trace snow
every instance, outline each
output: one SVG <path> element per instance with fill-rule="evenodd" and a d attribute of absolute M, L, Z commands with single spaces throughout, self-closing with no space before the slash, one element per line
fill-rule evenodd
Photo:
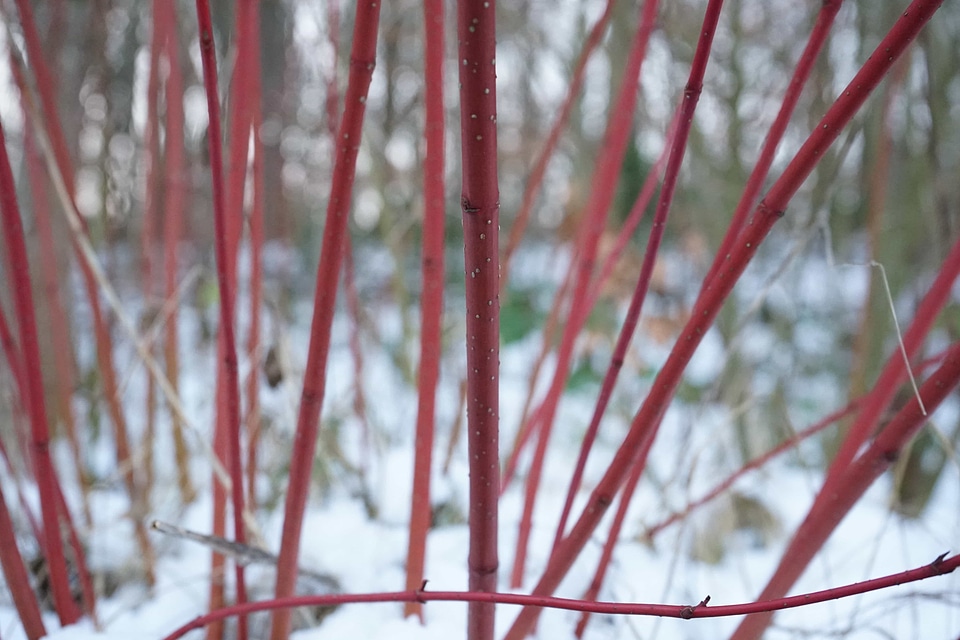
<path fill-rule="evenodd" d="M 778 524 L 767 540 L 724 526 L 724 497 L 663 531 L 650 545 L 641 541 L 644 530 L 699 496 L 738 466 L 730 457 L 737 444 L 730 426 L 738 419 L 737 408 L 706 401 L 696 405 L 675 404 L 667 414 L 631 508 L 601 595 L 602 600 L 694 604 L 710 594 L 712 606 L 748 601 L 756 596 L 816 494 L 823 472 L 800 464 L 790 454 L 738 480 L 733 491 L 762 501 Z M 347 593 L 403 590 L 413 457 L 414 394 L 383 350 L 365 343 L 365 385 L 374 437 L 366 443 L 356 420 L 350 417 L 353 389 L 348 325 L 338 319 L 335 329 L 324 420 L 339 420 L 343 452 L 354 465 L 367 464 L 363 481 L 353 478 L 314 494 L 305 519 L 300 566 L 335 577 Z M 879 480 L 846 518 L 792 591 L 799 594 L 922 566 L 944 552 L 960 548 L 960 477 L 956 464 L 947 463 L 924 517 L 912 522 L 890 514 L 888 475 Z M 853 598 L 779 613 L 767 638 L 821 637 L 870 638 L 947 638 L 960 627 L 960 580 L 953 575 Z M 153 535 L 158 550 L 157 585 L 150 592 L 131 580 L 99 604 L 100 631 L 88 620 L 61 630 L 50 613 L 44 615 L 53 640 L 111 640 L 161 637 L 205 611 L 211 552 L 198 544 Z M 467 476 L 465 445 L 461 442 L 446 474 L 440 468 L 455 412 L 461 354 L 453 352 L 443 364 L 433 478 L 434 504 L 447 503 L 461 517 L 430 530 L 426 562 L 427 590 L 465 590 L 467 583 Z M 795 324 L 791 347 L 768 325 L 754 321 L 741 344 L 740 355 L 765 371 L 791 370 L 798 355 L 781 362 L 771 357 L 777 350 L 824 358 L 837 338 L 821 321 L 835 313 L 841 296 L 825 294 L 812 283 L 832 281 L 831 290 L 857 290 L 863 274 L 809 262 L 789 306 L 805 313 Z M 547 558 L 582 434 L 591 415 L 595 386 L 564 394 L 537 502 L 522 593 L 530 591 Z M 433 602 L 425 604 L 425 624 L 402 618 L 402 605 L 395 603 L 342 605 L 317 626 L 296 631 L 294 640 L 353 638 L 403 640 L 464 637 L 466 604 Z M 136 556 L 125 498 L 115 478 L 91 494 L 95 523 L 87 538 L 91 566 L 123 572 Z M 724 637 L 736 626 L 737 619 L 683 620 L 593 615 L 586 636 L 591 639 L 666 638 L 702 639 Z M 650 380 L 626 370 L 593 452 L 573 513 L 579 512 L 622 438 Z M 505 347 L 502 353 L 502 452 L 511 446 L 540 337 L 535 334 Z M 191 310 L 183 308 L 183 394 L 197 426 L 210 424 L 211 347 L 200 344 Z M 170 438 L 160 437 L 155 455 L 161 477 L 151 516 L 200 532 L 209 531 L 211 508 L 207 491 L 193 506 L 182 510 L 173 491 Z M 836 376 L 823 372 L 798 379 L 791 400 L 799 429 L 840 405 Z M 529 455 L 521 459 L 521 476 L 502 497 L 500 514 L 501 588 L 505 592 L 514 554 Z M 264 441 L 282 458 L 295 422 L 299 375 L 292 375 L 278 390 L 263 390 L 263 408 L 274 418 L 275 440 Z M 702 389 L 720 381 L 726 352 L 719 332 L 712 328 L 693 358 L 686 380 Z M 591 578 L 609 525 L 609 514 L 557 592 L 560 596 L 579 597 Z M 299 305 L 287 336 L 295 373 L 303 367 L 310 313 L 307 303 Z M 546 610 L 538 627 L 539 638 L 572 639 L 578 613 Z M 402 318 L 379 302 L 373 312 L 381 338 L 395 344 L 402 341 Z M 276 550 L 282 526 L 282 498 L 275 510 L 259 516 L 267 548 Z M 248 577 L 255 599 L 269 598 L 273 578 L 270 568 L 250 567 Z M 8 640 L 24 638 L 9 600 L 0 603 L 0 637 Z M 690 549 L 705 537 L 725 550 L 715 564 L 694 560 Z M 930 419 L 943 430 L 956 421 L 958 403 L 952 400 Z M 534 252 L 517 257 L 528 276 L 552 257 Z M 199 452 L 193 463 L 194 480 L 209 488 L 208 461 Z M 519 610 L 516 606 L 499 606 L 497 632 L 502 635 Z M 101 440 L 92 455 L 102 469 L 109 464 L 109 442 Z M 131 407 L 142 406 L 142 389 L 131 384 L 125 399 Z M 357 495 L 363 482 L 377 511 L 373 518 Z M 647 351 L 642 356 L 659 367 L 663 360 Z M 655 348 L 640 335 L 636 349 Z M 198 453 L 197 438 L 205 436 L 205 427 L 189 441 Z M 251 623 L 263 633 L 264 614 Z M 753 379 L 761 390 L 763 374 Z"/>

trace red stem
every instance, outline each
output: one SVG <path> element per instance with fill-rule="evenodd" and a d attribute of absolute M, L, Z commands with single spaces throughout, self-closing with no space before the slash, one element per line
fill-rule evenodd
<path fill-rule="evenodd" d="M 521 241 L 529 220 L 534 202 L 544 178 L 549 162 L 552 158 L 584 83 L 586 66 L 597 47 L 601 42 L 611 18 L 614 0 L 608 0 L 602 14 L 593 26 L 581 51 L 568 88 L 567 94 L 540 153 L 527 180 L 519 210 L 513 222 L 507 244 L 503 252 L 502 265 L 501 294 L 505 291 L 508 282 L 510 261 Z"/>
<path fill-rule="evenodd" d="M 444 59 L 444 0 L 424 0 L 425 61 L 424 76 L 425 129 L 423 253 L 422 258 L 421 347 L 418 377 L 418 407 L 416 429 L 414 473 L 411 497 L 410 535 L 407 562 L 407 590 L 414 590 L 422 583 L 425 560 L 426 540 L 431 520 L 430 486 L 434 437 L 436 389 L 440 371 L 444 276 L 445 184 L 443 63 Z M 412 600 L 405 607 L 405 616 L 417 615 L 423 620 L 422 605 Z"/>
<path fill-rule="evenodd" d="M 356 285 L 352 242 L 349 234 L 345 237 L 343 285 L 350 321 L 348 342 L 353 366 L 353 409 L 361 430 L 361 441 L 359 467 L 361 478 L 365 478 L 369 466 L 370 448 L 370 427 L 367 415 L 363 379 L 364 360 L 361 345 L 361 330 L 362 318 L 361 305 Z M 331 71 L 326 80 L 326 97 L 325 104 L 327 119 L 327 124 L 331 137 L 335 137 L 338 125 L 338 111 L 339 96 L 337 72 L 337 53 L 339 49 L 339 8 L 336 2 L 327 3 L 328 39 L 334 56 L 331 62 Z"/>
<path fill-rule="evenodd" d="M 776 600 L 717 606 L 708 606 L 709 596 L 696 605 L 676 605 L 604 602 L 588 602 L 573 599 L 505 593 L 425 591 L 423 587 L 413 591 L 352 594 L 301 596 L 235 605 L 198 617 L 166 636 L 163 640 L 175 640 L 214 621 L 253 612 L 305 606 L 334 606 L 357 603 L 396 602 L 416 601 L 421 602 L 479 602 L 516 605 L 615 615 L 642 615 L 685 619 L 725 617 L 798 607 L 861 594 L 951 573 L 960 567 L 960 555 L 948 556 L 943 554 L 930 563 L 914 569 L 853 584 Z"/>
<path fill-rule="evenodd" d="M 12 520 L 1 487 L 0 489 L 0 546 L 4 551 L 0 556 L 0 562 L 5 580 L 25 634 L 29 640 L 36 640 L 47 635 L 41 616 L 37 600 L 31 586 L 30 580 L 17 544 L 17 539 Z"/>
<path fill-rule="evenodd" d="M 326 368 L 339 274 L 342 265 L 350 200 L 365 111 L 365 102 L 375 63 L 377 35 L 381 3 L 359 3 L 354 26 L 349 77 L 344 112 L 336 140 L 336 156 L 318 269 L 310 341 L 294 445 L 292 452 L 277 573 L 276 598 L 286 597 L 293 593 L 296 577 L 302 525 L 308 492 L 326 380 Z M 291 621 L 289 611 L 278 611 L 273 618 L 271 636 L 272 640 L 285 640 L 289 634 Z"/>
<path fill-rule="evenodd" d="M 631 129 L 640 83 L 640 72 L 654 25 L 659 4 L 658 0 L 651 0 L 643 4 L 642 15 L 634 36 L 618 94 L 604 139 L 603 150 L 598 160 L 593 178 L 591 195 L 584 214 L 577 259 L 570 267 L 577 270 L 571 296 L 570 316 L 564 330 L 557 356 L 557 366 L 543 405 L 537 445 L 526 482 L 524 507 L 519 527 L 517 547 L 510 584 L 515 588 L 521 585 L 535 505 L 538 495 L 542 470 L 558 404 L 571 367 L 574 347 L 578 335 L 589 314 L 588 293 L 594 270 L 598 244 L 615 190 Z"/>
<path fill-rule="evenodd" d="M 214 610 L 223 606 L 225 601 L 225 556 L 218 553 L 212 553 L 208 601 L 209 609 Z M 217 480 L 216 474 L 212 474 L 212 532 L 214 536 L 225 537 L 226 531 L 226 511 L 227 495 L 223 484 Z M 216 410 L 215 417 L 213 450 L 218 459 L 223 460 L 227 447 L 226 440 L 225 413 L 221 410 Z M 215 405 L 218 409 L 226 406 L 222 398 L 225 394 L 222 358 L 219 353 L 223 342 L 218 340 L 217 372 L 216 377 Z M 218 622 L 207 628 L 206 640 L 223 640 L 223 622 Z"/>
<path fill-rule="evenodd" d="M 244 487 L 240 439 L 239 392 L 238 369 L 234 323 L 235 255 L 239 224 L 228 221 L 223 180 L 223 163 L 221 137 L 221 123 L 215 47 L 210 9 L 208 0 L 196 0 L 201 55 L 209 118 L 208 135 L 213 198 L 216 266 L 220 302 L 219 353 L 221 357 L 224 391 L 218 410 L 223 410 L 229 454 L 234 530 L 235 541 L 243 543 L 246 539 L 243 521 L 244 503 Z M 235 563 L 237 601 L 243 603 L 246 599 L 244 569 L 241 564 Z M 246 639 L 246 620 L 241 616 L 238 633 L 241 640 Z"/>
<path fill-rule="evenodd" d="M 592 417 L 584 436 L 557 527 L 553 546 L 555 550 L 563 536 L 572 506 L 579 488 L 589 455 L 598 433 L 600 424 L 613 391 L 614 385 L 625 360 L 627 348 L 640 315 L 632 318 L 629 312 L 621 332 L 611 362 L 603 380 Z M 598 299 L 603 285 L 607 281 L 630 239 L 654 193 L 659 177 L 668 158 L 677 123 L 682 111 L 678 109 L 670 126 L 665 147 L 648 175 L 624 225 L 618 234 L 614 247 L 606 258 L 593 287 L 592 301 L 586 306 L 593 307 Z"/>
<path fill-rule="evenodd" d="M 862 397 L 849 403 L 844 407 L 828 415 L 816 423 L 787 439 L 782 443 L 748 462 L 701 497 L 689 503 L 686 507 L 647 529 L 644 535 L 650 540 L 666 528 L 679 521 L 686 519 L 692 511 L 711 501 L 729 488 L 741 477 L 750 471 L 761 467 L 775 457 L 795 447 L 801 442 L 812 436 L 857 410 L 862 403 Z"/>
<path fill-rule="evenodd" d="M 96 597 L 92 579 L 84 554 L 84 550 L 79 538 L 76 527 L 62 491 L 62 487 L 58 483 L 57 487 L 59 512 L 64 521 L 67 535 L 74 559 L 74 564 L 80 587 L 80 594 L 84 613 L 90 616 L 95 628 L 99 629 L 99 623 L 96 608 Z"/>
<path fill-rule="evenodd" d="M 29 413 L 31 426 L 31 457 L 33 461 L 35 478 L 39 490 L 44 533 L 43 548 L 47 561 L 54 604 L 62 625 L 72 624 L 80 618 L 80 611 L 72 598 L 60 530 L 57 495 L 59 482 L 49 452 L 50 437 L 44 397 L 34 305 L 23 228 L 15 193 L 15 183 L 6 147 L 5 135 L 0 124 L 0 213 L 2 217 L 6 250 L 7 270 L 19 332 L 20 353 L 25 395 L 23 405 Z"/>
<path fill-rule="evenodd" d="M 575 275 L 572 270 L 568 270 L 563 280 L 553 297 L 550 310 L 544 323 L 540 351 L 528 375 L 524 406 L 521 412 L 520 424 L 511 451 L 506 460 L 501 483 L 501 494 L 505 492 L 516 473 L 519 457 L 540 426 L 543 404 L 537 404 L 532 410 L 533 396 L 544 364 L 556 337 L 557 329 L 561 323 L 560 317 Z"/>
<path fill-rule="evenodd" d="M 151 21 L 152 25 L 147 93 L 147 107 L 144 146 L 146 151 L 145 188 L 142 222 L 140 255 L 144 298 L 149 300 L 154 291 L 155 270 L 154 265 L 154 252 L 157 246 L 158 206 L 162 200 L 160 182 L 162 176 L 160 148 L 160 119 L 159 115 L 160 95 L 160 59 L 165 46 L 163 11 L 163 3 L 155 0 L 152 7 Z M 148 376 L 148 385 L 154 385 L 153 378 Z"/>
<path fill-rule="evenodd" d="M 4 497 L 2 488 L 0 488 L 0 548 L 9 551 L 0 555 L 0 563 L 16 609 L 19 615 L 26 634 L 30 640 L 41 637 L 46 634 L 40 615 L 39 607 L 23 562 L 17 543 L 16 534 Z M 22 400 L 26 400 L 27 393 L 19 355 L 8 325 L 5 314 L 0 308 L 0 342 L 7 360 L 9 370 Z M 43 535 L 25 497 L 22 485 L 18 482 L 16 487 L 19 501 L 22 511 L 27 517 L 36 540 L 42 543 Z M 13 471 L 7 450 L 0 439 L 0 453 L 12 475 Z"/>
<path fill-rule="evenodd" d="M 465 271 L 467 373 L 467 427 L 470 480 L 468 582 L 470 591 L 491 592 L 496 591 L 498 570 L 499 424 L 499 190 L 497 172 L 496 49 L 496 20 L 495 3 L 484 0 L 459 0 L 458 15 L 462 184 L 461 202 L 464 240 Z M 472 602 L 468 607 L 467 640 L 493 640 L 495 608 L 491 603 Z"/>
<path fill-rule="evenodd" d="M 53 149 L 56 163 L 69 186 L 74 174 L 72 164 L 58 114 L 56 103 L 54 75 L 47 63 L 41 38 L 34 19 L 31 4 L 28 0 L 15 0 L 20 19 L 26 50 L 39 95 L 47 129 Z"/>
<path fill-rule="evenodd" d="M 249 84 L 250 95 L 254 97 L 249 105 L 253 148 L 252 176 L 253 184 L 249 234 L 250 242 L 250 324 L 247 347 L 250 372 L 248 376 L 247 397 L 248 405 L 246 419 L 248 446 L 247 476 L 248 488 L 248 500 L 251 510 L 256 510 L 255 483 L 261 421 L 259 398 L 259 379 L 261 352 L 260 336 L 262 289 L 262 250 L 264 238 L 264 171 L 263 148 L 259 134 L 262 122 L 261 93 L 261 66 L 259 54 L 249 56 L 248 63 Z M 249 21 L 248 43 L 256 51 L 260 51 L 260 32 L 259 11 L 253 11 Z"/>
<path fill-rule="evenodd" d="M 370 427 L 366 409 L 366 403 L 363 383 L 364 377 L 364 363 L 361 339 L 361 329 L 362 317 L 361 304 L 356 285 L 352 244 L 349 235 L 345 238 L 344 269 L 343 285 L 350 322 L 348 342 L 353 368 L 353 399 L 352 406 L 354 414 L 358 421 L 361 432 L 361 441 L 359 466 L 361 478 L 365 479 L 370 457 Z"/>
<path fill-rule="evenodd" d="M 835 529 L 876 479 L 896 461 L 903 448 L 927 420 L 915 396 L 897 413 L 870 446 L 840 476 L 841 483 L 836 490 L 824 485 L 810 510 L 781 557 L 781 562 L 760 596 L 761 600 L 779 597 L 792 586 Z M 944 362 L 920 387 L 920 396 L 928 412 L 933 412 L 960 381 L 960 341 L 953 344 Z M 733 634 L 731 640 L 749 640 L 761 637 L 772 618 L 772 611 L 744 620 Z"/>
<path fill-rule="evenodd" d="M 614 350 L 612 361 L 604 381 L 608 393 L 599 398 L 592 422 L 598 424 L 606 408 L 606 401 L 624 361 L 626 352 L 639 320 L 675 191 L 697 102 L 702 91 L 703 80 L 722 6 L 724 0 L 711 0 L 707 8 L 683 97 L 675 118 L 677 125 L 671 144 L 671 149 L 638 281 Z M 652 437 L 644 442 L 634 461 L 624 489 L 620 495 L 620 502 L 592 582 L 585 598 L 594 599 L 599 592 L 633 494 L 645 467 L 645 462 L 653 441 Z M 577 634 L 581 636 L 589 618 L 585 614 L 578 623 Z M 658 423 L 652 427 L 655 432 L 659 427 Z"/>
<path fill-rule="evenodd" d="M 113 429 L 118 467 L 124 469 L 123 480 L 133 507 L 132 518 L 148 584 L 153 584 L 153 551 L 138 513 L 146 504 L 138 478 L 138 473 L 131 461 L 127 423 L 120 404 L 113 354 L 112 338 L 101 309 L 97 282 L 89 265 L 83 257 L 76 238 L 71 238 L 79 263 L 94 325 L 96 355 L 103 387 L 103 395 Z M 65 185 L 73 185 L 74 173 L 56 106 L 53 78 L 45 59 L 44 52 L 29 3 L 17 0 L 25 43 L 41 103 L 45 131 L 53 149 L 54 161 L 47 169 L 51 174 L 59 173 Z M 32 93 L 26 88 L 19 59 L 11 48 L 12 70 L 20 90 L 20 97 L 26 112 L 35 112 Z M 86 223 L 82 216 L 78 218 L 85 234 Z M 76 210 L 72 192 L 70 207 Z"/>
<path fill-rule="evenodd" d="M 20 394 L 22 399 L 26 399 L 25 383 L 23 379 L 23 367 L 18 349 L 16 345 L 8 322 L 2 308 L 0 308 L 0 343 L 8 363 L 8 367 L 17 389 Z"/>
<path fill-rule="evenodd" d="M 75 387 L 74 351 L 70 339 L 69 322 L 62 303 L 57 260 L 58 253 L 54 239 L 43 163 L 38 151 L 32 130 L 28 126 L 24 132 L 24 144 L 31 199 L 41 254 L 48 257 L 40 261 L 41 270 L 52 327 L 51 337 L 57 384 L 57 395 L 60 411 L 76 469 L 78 486 L 81 492 L 84 523 L 88 528 L 92 521 L 88 501 L 89 483 L 86 478 L 84 460 L 71 397 L 72 391 Z"/>
<path fill-rule="evenodd" d="M 591 301 L 587 305 L 592 308 L 602 293 L 602 289 L 612 274 L 619 260 L 629 244 L 634 232 L 641 221 L 648 205 L 654 194 L 670 155 L 673 141 L 676 135 L 678 122 L 683 114 L 682 109 L 678 109 L 669 126 L 663 150 L 657 160 L 651 168 L 631 209 L 621 228 L 609 253 L 605 259 L 594 282 Z"/>
<path fill-rule="evenodd" d="M 915 0 L 840 96 L 824 116 L 767 195 L 758 205 L 750 223 L 746 225 L 734 248 L 699 297 L 675 346 L 654 382 L 652 390 L 633 420 L 630 430 L 603 477 L 593 492 L 583 513 L 549 563 L 533 593 L 544 596 L 553 592 L 585 545 L 617 492 L 624 482 L 636 453 L 644 448 L 644 441 L 655 436 L 655 425 L 671 400 L 686 366 L 733 286 L 775 223 L 783 214 L 790 200 L 839 134 L 894 62 L 940 5 L 936 0 Z M 507 640 L 521 640 L 531 631 L 539 614 L 536 609 L 524 608 L 506 636 Z"/>
<path fill-rule="evenodd" d="M 248 170 L 248 161 L 254 110 L 258 104 L 259 74 L 258 6 L 256 2 L 245 0 L 237 5 L 236 26 L 236 41 L 237 59 L 230 88 L 229 143 L 229 156 L 227 176 L 226 209 L 232 232 L 229 259 L 230 269 L 235 270 L 242 229 L 244 196 Z M 248 342 L 251 367 L 247 381 L 248 397 L 248 411 L 242 423 L 247 426 L 248 448 L 248 462 L 255 462 L 254 445 L 251 438 L 253 415 L 258 403 L 257 382 L 257 356 L 254 347 L 253 333 L 259 334 L 259 291 L 255 294 L 251 289 L 251 336 Z M 259 248 L 255 250 L 251 232 L 250 243 L 251 260 L 256 262 L 251 267 L 252 278 L 259 278 Z M 254 489 L 253 483 L 255 470 L 249 470 L 244 480 L 248 482 L 248 492 L 252 501 Z M 236 273 L 232 287 L 236 290 Z M 254 251 L 258 253 L 255 261 L 253 255 Z"/>
<path fill-rule="evenodd" d="M 823 0 L 821 8 L 803 53 L 798 61 L 793 75 L 784 95 L 781 107 L 765 139 L 754 168 L 748 180 L 731 220 L 730 224 L 704 280 L 703 288 L 707 286 L 714 272 L 719 269 L 746 221 L 747 215 L 755 205 L 774 158 L 778 145 L 781 140 L 815 62 L 832 26 L 834 19 L 842 4 L 842 0 Z"/>
<path fill-rule="evenodd" d="M 236 6 L 235 44 L 237 53 L 235 66 L 230 85 L 228 124 L 229 130 L 228 137 L 229 151 L 226 169 L 227 185 L 225 193 L 225 214 L 229 222 L 228 227 L 231 232 L 229 248 L 230 270 L 235 272 L 236 257 L 242 232 L 244 193 L 247 175 L 251 120 L 251 104 L 254 100 L 251 90 L 251 59 L 257 56 L 259 50 L 256 42 L 251 41 L 251 24 L 258 9 L 256 2 L 249 0 L 240 0 Z"/>
<path fill-rule="evenodd" d="M 183 84 L 177 42 L 177 22 L 173 4 L 165 0 L 155 0 L 161 9 L 159 28 L 163 35 L 165 55 L 169 69 L 164 92 L 165 98 L 166 135 L 164 141 L 165 178 L 166 182 L 163 219 L 164 267 L 164 298 L 171 301 L 176 294 L 178 279 L 178 246 L 180 241 L 187 202 L 185 185 L 187 170 L 185 166 L 183 94 Z M 188 504 L 195 498 L 195 491 L 189 473 L 189 454 L 183 433 L 184 429 L 177 412 L 171 412 L 171 418 L 178 477 L 178 487 L 184 504 Z M 178 389 L 179 371 L 178 342 L 178 321 L 179 305 L 175 305 L 165 325 L 165 352 L 166 374 L 174 390 Z"/>
<path fill-rule="evenodd" d="M 22 483 L 16 483 L 18 502 L 21 510 L 27 521 L 35 540 L 42 542 L 43 536 L 42 530 L 24 493 Z M 6 448 L 0 439 L 0 457 L 2 457 L 6 466 L 7 472 L 12 477 L 14 473 L 14 467 L 11 463 L 10 457 Z M 16 407 L 18 418 L 20 414 L 20 407 Z M 20 426 L 18 423 L 15 428 L 20 432 Z"/>
<path fill-rule="evenodd" d="M 652 440 L 645 443 L 646 449 L 638 453 L 638 459 L 632 468 L 623 491 L 619 495 L 619 501 L 617 510 L 606 539 L 592 580 L 582 598 L 588 601 L 596 600 L 598 595 L 614 552 L 624 520 L 634 493 L 645 466 L 642 462 L 646 460 L 652 445 Z M 589 612 L 584 612 L 581 616 L 574 632 L 578 638 L 582 638 L 584 631 L 589 620 Z"/>

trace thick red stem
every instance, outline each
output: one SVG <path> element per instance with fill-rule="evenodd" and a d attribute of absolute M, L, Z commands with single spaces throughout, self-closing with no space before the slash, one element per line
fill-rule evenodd
<path fill-rule="evenodd" d="M 436 389 L 440 371 L 444 276 L 445 184 L 443 63 L 444 57 L 444 0 L 424 0 L 425 68 L 424 100 L 425 104 L 424 214 L 423 231 L 421 324 L 421 347 L 418 380 L 418 402 L 413 485 L 411 495 L 410 533 L 407 562 L 407 590 L 417 589 L 423 580 L 427 534 L 431 520 L 430 485 L 434 436 Z M 418 602 L 409 602 L 405 607 L 405 615 L 417 615 L 422 619 L 422 605 Z"/>
<path fill-rule="evenodd" d="M 626 357 L 626 350 L 640 316 L 628 314 L 609 365 L 602 382 L 593 414 L 583 439 L 555 534 L 554 550 L 563 537 L 575 497 L 579 489 L 590 452 L 598 434 L 601 421 L 613 392 L 615 383 Z M 681 110 L 678 110 L 671 125 L 666 144 L 660 156 L 648 175 L 625 223 L 618 235 L 614 246 L 601 268 L 593 287 L 593 301 L 586 306 L 592 308 L 598 299 L 603 285 L 613 272 L 615 265 L 625 249 L 652 197 L 667 159 Z"/>
<path fill-rule="evenodd" d="M 318 268 L 311 333 L 296 431 L 292 452 L 277 573 L 276 597 L 286 597 L 293 593 L 296 579 L 300 542 L 326 380 L 326 368 L 339 274 L 343 260 L 348 214 L 365 109 L 365 102 L 375 63 L 377 36 L 381 3 L 359 3 L 355 19 L 349 77 L 344 109 L 336 141 L 336 157 Z M 290 611 L 274 613 L 271 635 L 272 640 L 286 640 L 290 632 Z"/>
<path fill-rule="evenodd" d="M 458 13 L 462 186 L 461 198 L 466 276 L 467 426 L 470 484 L 468 582 L 470 591 L 491 592 L 496 591 L 498 570 L 499 424 L 499 285 L 499 198 L 497 150 L 496 69 L 496 20 L 495 3 L 484 0 L 459 0 Z M 490 603 L 473 602 L 468 607 L 467 640 L 493 640 L 495 607 Z"/>
<path fill-rule="evenodd" d="M 0 563 L 5 581 L 25 634 L 29 640 L 37 640 L 47 634 L 23 559 L 18 548 L 16 532 L 1 488 L 0 490 L 0 546 L 4 551 L 0 556 Z"/>
<path fill-rule="evenodd" d="M 226 196 L 223 178 L 223 161 L 221 137 L 221 116 L 215 47 L 210 9 L 208 0 L 197 0 L 196 4 L 203 71 L 209 119 L 208 134 L 210 165 L 212 180 L 216 267 L 220 304 L 219 343 L 218 352 L 221 358 L 224 393 L 220 398 L 224 404 L 218 404 L 218 411 L 224 411 L 224 425 L 228 446 L 235 541 L 242 543 L 246 540 L 243 518 L 244 506 L 244 488 L 240 438 L 239 380 L 235 330 L 235 261 L 239 222 L 228 220 Z M 237 601 L 242 602 L 246 599 L 243 565 L 235 563 Z M 246 620 L 241 616 L 238 634 L 241 640 L 246 638 Z"/>
<path fill-rule="evenodd" d="M 535 504 L 538 496 L 542 470 L 558 404 L 570 370 L 576 339 L 589 314 L 588 293 L 594 273 L 599 242 L 614 195 L 633 121 L 633 115 L 640 86 L 640 72 L 654 25 L 659 4 L 658 0 L 650 0 L 644 4 L 623 74 L 620 88 L 604 139 L 603 150 L 594 173 L 591 194 L 584 217 L 577 258 L 571 268 L 576 270 L 570 305 L 570 316 L 564 330 L 557 356 L 557 366 L 546 397 L 543 402 L 539 437 L 525 488 L 525 500 L 518 533 L 518 539 L 510 586 L 519 587 L 522 581 Z"/>
<path fill-rule="evenodd" d="M 778 144 L 782 138 L 815 62 L 825 42 L 843 0 L 824 0 L 805 48 L 799 60 L 783 98 L 781 107 L 765 139 L 754 168 L 745 186 L 726 233 L 717 252 L 713 265 L 708 270 L 704 283 L 704 287 L 708 283 L 714 271 L 719 268 L 724 258 L 731 249 L 734 241 L 744 226 L 748 214 L 756 204 L 757 198 L 769 172 Z"/>

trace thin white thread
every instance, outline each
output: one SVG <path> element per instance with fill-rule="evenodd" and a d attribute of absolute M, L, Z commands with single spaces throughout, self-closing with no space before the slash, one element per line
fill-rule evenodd
<path fill-rule="evenodd" d="M 888 304 L 894 324 L 899 347 L 904 364 L 916 399 L 923 416 L 927 416 L 928 414 L 919 391 L 915 376 L 912 369 L 902 336 L 902 333 L 896 312 L 895 307 L 884 266 L 878 261 L 871 259 L 868 264 L 849 263 L 836 266 L 867 266 L 879 268 Z M 823 228 L 827 261 L 830 268 L 835 265 L 829 226 L 823 222 Z"/>
<path fill-rule="evenodd" d="M 905 347 L 893 300 L 885 270 L 882 264 L 875 260 L 870 260 L 870 266 L 879 268 L 882 278 L 888 303 L 895 326 L 899 346 L 904 363 L 907 372 L 916 398 L 923 416 L 927 416 L 927 412 L 921 397 L 919 391 Z"/>

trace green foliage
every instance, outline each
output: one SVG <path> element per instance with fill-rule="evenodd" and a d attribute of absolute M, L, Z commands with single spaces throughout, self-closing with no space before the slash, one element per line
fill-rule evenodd
<path fill-rule="evenodd" d="M 643 157 L 638 148 L 635 136 L 631 136 L 631 141 L 628 145 L 620 173 L 612 217 L 617 223 L 622 223 L 628 216 L 652 167 L 650 163 Z M 650 202 L 645 213 L 644 220 L 652 219 L 656 201 L 655 196 Z"/>
<path fill-rule="evenodd" d="M 583 357 L 577 363 L 571 372 L 566 385 L 566 390 L 570 391 L 585 390 L 596 387 L 602 381 L 603 373 L 596 370 L 590 357 Z"/>
<path fill-rule="evenodd" d="M 540 328 L 543 324 L 545 316 L 543 312 L 535 306 L 534 301 L 535 290 L 509 289 L 501 302 L 500 334 L 503 344 L 508 344 L 522 340 L 532 332 Z"/>

